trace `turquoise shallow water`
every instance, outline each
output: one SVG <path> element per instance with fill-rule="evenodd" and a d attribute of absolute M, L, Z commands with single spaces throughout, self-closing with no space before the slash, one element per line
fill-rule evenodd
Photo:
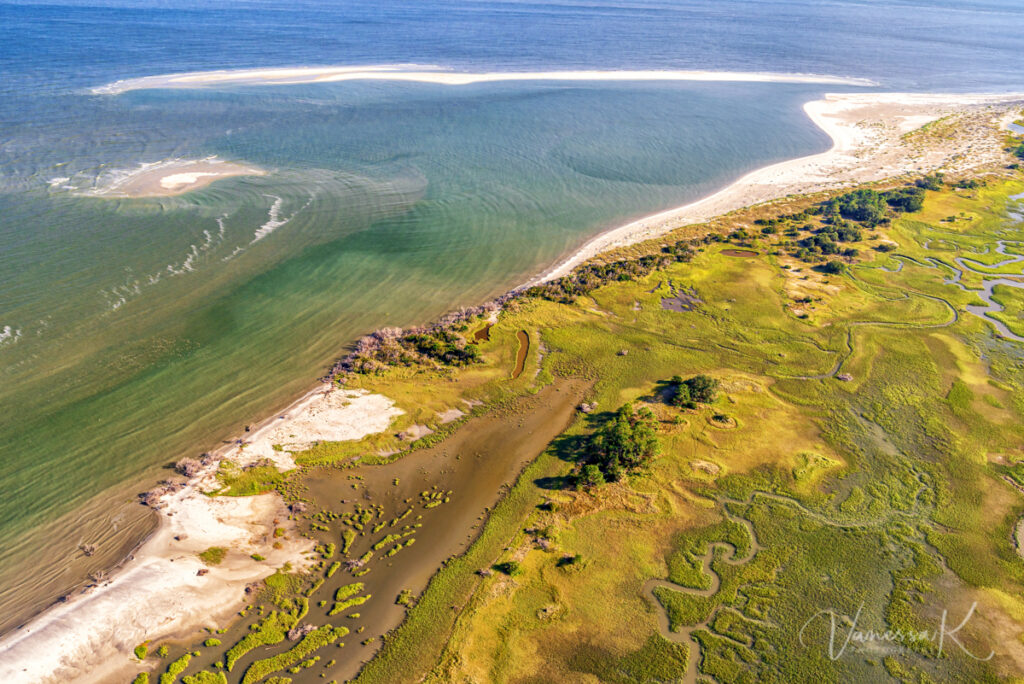
<path fill-rule="evenodd" d="M 13 614 L 18 603 L 56 595 L 74 577 L 57 571 L 79 543 L 100 538 L 118 549 L 135 528 L 111 525 L 141 488 L 178 457 L 208 448 L 307 388 L 352 339 L 378 326 L 418 324 L 458 305 L 478 303 L 524 281 L 607 227 L 706 195 L 754 167 L 826 149 L 828 141 L 803 115 L 799 106 L 824 91 L 821 86 L 766 84 L 493 83 L 459 87 L 375 82 L 92 95 L 89 89 L 118 79 L 187 70 L 279 65 L 417 62 L 472 70 L 576 68 L 684 68 L 813 72 L 874 78 L 890 88 L 1005 89 L 1022 86 L 1013 64 L 1024 24 L 1020 8 L 1008 2 L 913 5 L 725 2 L 545 4 L 451 2 L 365 3 L 168 3 L 156 9 L 130 2 L 0 3 L 0 407 L 0 614 Z M 101 200 L 81 194 L 140 164 L 211 155 L 256 164 L 270 171 L 265 177 L 231 179 L 175 199 Z"/>
<path fill-rule="evenodd" d="M 82 107 L 102 109 L 105 118 L 91 134 L 100 142 L 79 154 L 53 149 L 51 166 L 35 177 L 61 173 L 62 181 L 0 195 L 9 248 L 3 252 L 1 326 L 10 326 L 17 338 L 5 343 L 0 442 L 6 445 L 6 495 L 0 502 L 0 556 L 14 571 L 17 560 L 39 552 L 40 527 L 123 482 L 155 480 L 161 466 L 211 446 L 306 389 L 351 340 L 381 325 L 420 324 L 454 307 L 478 303 L 521 283 L 602 230 L 647 213 L 699 198 L 753 167 L 825 149 L 829 140 L 799 113 L 802 103 L 820 92 L 804 86 L 733 84 L 492 84 L 454 88 L 435 85 L 354 83 L 210 91 L 137 91 L 113 97 L 87 97 Z M 82 192 L 140 161 L 209 156 L 243 160 L 269 170 L 264 177 L 233 178 L 176 198 L 122 200 L 81 196 Z M 141 142 L 122 141 L 123 122 L 151 121 Z"/>

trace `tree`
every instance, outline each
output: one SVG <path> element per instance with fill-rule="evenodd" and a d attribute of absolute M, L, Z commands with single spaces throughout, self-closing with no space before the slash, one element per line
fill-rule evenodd
<path fill-rule="evenodd" d="M 605 483 L 605 478 L 601 471 L 600 467 L 595 464 L 587 464 L 583 466 L 577 479 L 577 484 L 579 488 L 588 489 L 599 486 Z"/>
<path fill-rule="evenodd" d="M 1024 159 L 1024 142 L 1017 147 L 1015 151 L 1015 155 L 1019 158 Z"/>
<path fill-rule="evenodd" d="M 701 403 L 710 403 L 715 400 L 720 383 L 709 376 L 701 374 L 688 379 L 685 384 L 693 401 Z"/>
<path fill-rule="evenodd" d="M 915 186 L 889 191 L 884 194 L 885 200 L 891 206 L 898 211 L 907 212 L 914 212 L 919 211 L 923 207 L 924 195 L 924 188 Z"/>
<path fill-rule="evenodd" d="M 587 450 L 587 463 L 597 465 L 607 481 L 618 481 L 628 472 L 639 469 L 656 456 L 660 451 L 661 445 L 656 433 L 654 416 L 650 409 L 635 410 L 632 404 L 627 403 L 620 408 L 612 419 L 591 436 Z"/>
<path fill-rule="evenodd" d="M 846 267 L 843 262 L 836 260 L 832 260 L 821 266 L 820 269 L 823 273 L 830 274 L 840 274 L 844 272 Z"/>
<path fill-rule="evenodd" d="M 690 391 L 689 384 L 688 386 L 682 377 L 677 375 L 673 377 L 670 382 L 671 386 L 671 394 L 668 400 L 669 405 L 685 408 L 695 408 L 696 404 L 693 400 Z"/>

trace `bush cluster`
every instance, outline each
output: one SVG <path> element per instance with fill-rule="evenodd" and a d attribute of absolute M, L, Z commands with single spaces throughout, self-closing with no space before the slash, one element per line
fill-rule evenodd
<path fill-rule="evenodd" d="M 647 275 L 658 268 L 662 268 L 675 260 L 687 260 L 693 257 L 682 248 L 677 252 L 672 252 L 674 259 L 667 255 L 649 255 L 633 260 L 621 260 L 606 264 L 589 264 L 579 268 L 569 275 L 526 289 L 523 296 L 545 299 L 551 301 L 568 304 L 575 302 L 578 297 L 586 295 L 597 288 L 610 282 L 633 280 Z"/>
<path fill-rule="evenodd" d="M 610 420 L 588 438 L 585 450 L 584 457 L 576 477 L 578 486 L 586 488 L 620 480 L 628 473 L 641 469 L 660 453 L 661 445 L 656 432 L 656 418 L 649 408 L 635 409 L 632 404 L 627 403 L 620 408 Z"/>
<path fill-rule="evenodd" d="M 709 376 L 701 374 L 685 380 L 680 376 L 674 376 L 670 382 L 670 395 L 668 399 L 668 404 L 685 408 L 696 408 L 699 403 L 710 403 L 715 400 L 720 383 Z"/>

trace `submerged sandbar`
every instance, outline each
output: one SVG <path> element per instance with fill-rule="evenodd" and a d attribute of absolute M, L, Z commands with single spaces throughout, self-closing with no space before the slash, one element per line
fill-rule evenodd
<path fill-rule="evenodd" d="M 239 176 L 265 176 L 265 171 L 257 167 L 240 163 L 223 161 L 215 158 L 198 160 L 175 160 L 154 164 L 146 164 L 96 188 L 90 194 L 97 196 L 123 198 L 163 197 L 180 195 L 206 186 L 221 179 Z"/>

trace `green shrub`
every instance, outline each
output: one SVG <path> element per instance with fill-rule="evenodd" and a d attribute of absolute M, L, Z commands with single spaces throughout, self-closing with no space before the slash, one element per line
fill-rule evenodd
<path fill-rule="evenodd" d="M 227 549 L 224 547 L 215 547 L 217 546 L 208 548 L 208 549 L 198 554 L 198 556 L 203 563 L 207 565 L 214 566 L 219 565 L 224 559 L 227 553 Z"/>
<path fill-rule="evenodd" d="M 335 628 L 328 624 L 314 630 L 305 636 L 298 644 L 288 651 L 265 659 L 255 661 L 246 671 L 241 684 L 253 684 L 278 671 L 285 669 L 303 661 L 316 650 L 331 643 L 348 634 L 349 630 L 344 627 Z"/>
<path fill-rule="evenodd" d="M 187 653 L 182 656 L 170 664 L 166 672 L 160 676 L 159 684 L 173 684 L 178 680 L 178 676 L 187 668 L 192 657 L 192 653 Z"/>
<path fill-rule="evenodd" d="M 506 575 L 511 576 L 515 576 L 521 574 L 521 568 L 519 563 L 515 561 L 506 561 L 494 565 L 493 569 Z"/>

